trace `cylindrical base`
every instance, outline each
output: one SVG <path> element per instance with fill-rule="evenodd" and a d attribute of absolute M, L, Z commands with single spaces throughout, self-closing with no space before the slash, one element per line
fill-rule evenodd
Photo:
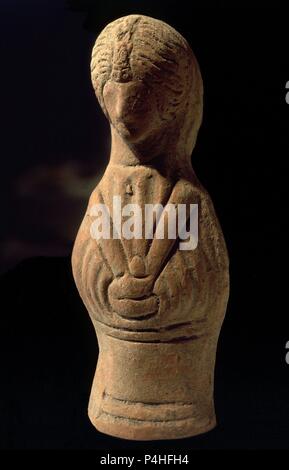
<path fill-rule="evenodd" d="M 214 341 L 210 340 L 206 337 L 192 338 L 183 340 L 164 342 L 140 342 L 128 341 L 107 335 L 98 327 L 97 332 L 100 351 L 97 367 L 90 398 L 89 409 L 89 417 L 95 427 L 100 431 L 110 435 L 127 439 L 142 440 L 167 439 L 173 439 L 193 436 L 210 430 L 216 425 L 213 398 L 213 376 L 215 349 Z"/>

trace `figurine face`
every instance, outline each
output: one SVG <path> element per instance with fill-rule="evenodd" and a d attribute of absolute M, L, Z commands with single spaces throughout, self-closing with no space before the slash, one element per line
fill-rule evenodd
<path fill-rule="evenodd" d="M 104 86 L 103 95 L 104 103 L 111 122 L 122 138 L 132 144 L 143 140 L 159 131 L 162 125 L 162 121 L 158 109 L 156 98 L 154 92 L 145 84 L 140 80 L 133 80 L 125 83 L 117 82 L 109 80 Z"/>

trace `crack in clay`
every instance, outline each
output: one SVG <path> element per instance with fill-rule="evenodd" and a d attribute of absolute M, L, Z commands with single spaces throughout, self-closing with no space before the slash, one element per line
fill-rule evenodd
<path fill-rule="evenodd" d="M 117 338 L 118 340 L 123 341 L 135 343 L 156 344 L 169 344 L 176 343 L 181 344 L 187 342 L 196 340 L 202 337 L 200 334 L 200 336 L 196 335 L 193 335 L 189 337 L 184 337 L 174 338 L 170 340 L 165 340 L 160 339 L 154 340 L 148 340 L 142 339 L 144 340 L 138 339 L 122 338 L 114 336 L 108 333 L 107 334 L 107 335 L 113 338 Z"/>
<path fill-rule="evenodd" d="M 121 331 L 125 331 L 134 333 L 138 333 L 138 332 L 142 333 L 151 332 L 156 333 L 160 333 L 188 326 L 189 327 L 192 325 L 191 322 L 185 322 L 177 324 L 174 324 L 163 327 L 158 328 L 130 329 L 131 328 L 120 327 L 109 325 L 99 320 L 97 320 L 97 322 L 107 327 Z"/>
<path fill-rule="evenodd" d="M 193 420 L 193 421 L 197 420 L 197 416 L 193 416 L 193 415 L 183 418 L 167 419 L 157 420 L 151 419 L 131 418 L 125 417 L 111 413 L 102 410 L 100 416 L 105 415 L 103 416 L 107 415 L 108 417 L 112 417 L 113 419 L 131 422 L 139 423 L 146 422 L 160 424 L 164 423 L 185 422 L 189 420 Z"/>
<path fill-rule="evenodd" d="M 169 401 L 165 402 L 145 402 L 129 400 L 126 400 L 115 397 L 110 394 L 106 392 L 104 392 L 103 397 L 104 400 L 110 399 L 110 400 L 118 402 L 129 405 L 131 404 L 134 405 L 141 404 L 139 405 L 144 405 L 160 407 L 169 405 L 184 406 L 192 406 L 195 404 L 192 402 L 176 402 L 178 401 L 173 402 Z"/>

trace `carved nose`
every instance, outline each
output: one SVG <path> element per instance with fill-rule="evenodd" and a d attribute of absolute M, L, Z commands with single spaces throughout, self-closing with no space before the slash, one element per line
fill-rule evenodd
<path fill-rule="evenodd" d="M 118 120 L 121 120 L 125 118 L 129 115 L 130 115 L 131 108 L 130 103 L 130 97 L 126 94 L 124 90 L 120 90 L 118 95 L 116 98 L 114 105 L 114 109 L 115 115 Z"/>
<path fill-rule="evenodd" d="M 131 261 L 130 260 L 129 267 L 130 273 L 135 277 L 145 277 L 146 275 L 146 270 L 145 263 L 143 258 L 137 255 L 135 255 Z"/>
<path fill-rule="evenodd" d="M 115 104 L 115 112 L 116 116 L 118 119 L 122 117 L 124 113 L 124 104 L 120 101 L 122 100 L 117 100 Z"/>

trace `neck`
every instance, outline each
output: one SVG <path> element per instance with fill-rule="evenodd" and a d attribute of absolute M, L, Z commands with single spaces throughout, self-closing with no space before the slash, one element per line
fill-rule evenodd
<path fill-rule="evenodd" d="M 132 147 L 127 144 L 118 133 L 111 125 L 111 146 L 110 159 L 110 163 L 122 165 L 127 166 L 134 166 L 140 164 L 140 159 L 138 158 L 136 150 Z"/>
<path fill-rule="evenodd" d="M 146 165 L 153 167 L 159 171 L 164 175 L 169 176 L 176 177 L 182 173 L 184 169 L 184 162 L 181 162 L 177 151 L 177 144 L 171 140 L 168 140 L 168 134 L 160 135 L 157 140 L 154 140 L 136 145 L 129 145 L 118 133 L 112 125 L 111 127 L 111 143 L 110 164 L 115 165 L 131 166 Z"/>
<path fill-rule="evenodd" d="M 164 136 L 159 135 L 157 139 L 152 139 L 135 145 L 131 145 L 124 141 L 112 125 L 111 128 L 111 142 L 110 163 L 117 165 L 131 166 L 144 165 L 151 166 L 167 174 L 173 170 L 175 170 L 169 162 L 173 156 L 176 163 L 176 147 L 172 142 L 168 142 L 167 135 L 166 137 L 167 141 L 165 142 Z"/>

